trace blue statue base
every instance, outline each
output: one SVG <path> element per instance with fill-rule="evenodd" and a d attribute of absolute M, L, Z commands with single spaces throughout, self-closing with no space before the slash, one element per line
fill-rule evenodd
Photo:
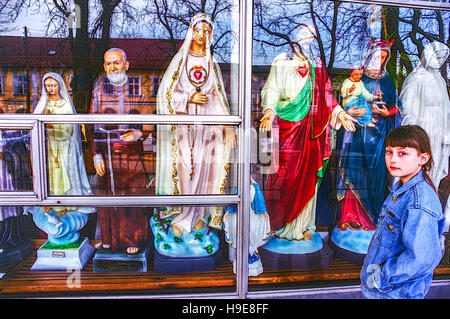
<path fill-rule="evenodd" d="M 220 240 L 217 234 L 217 231 L 205 226 L 203 229 L 197 231 L 193 230 L 189 233 L 186 233 L 179 237 L 174 236 L 170 228 L 172 218 L 159 219 L 156 212 L 150 219 L 150 224 L 154 238 L 154 246 L 156 251 L 161 255 L 169 257 L 181 258 L 192 257 L 206 257 L 215 254 L 219 249 Z"/>
<path fill-rule="evenodd" d="M 330 267 L 333 259 L 333 252 L 326 242 L 323 241 L 319 233 L 316 232 L 311 235 L 312 236 L 311 240 L 291 241 L 274 237 L 269 240 L 269 242 L 258 249 L 261 259 L 263 267 L 272 270 L 296 270 L 319 269 L 325 269 Z"/>
<path fill-rule="evenodd" d="M 0 253 L 0 267 L 3 267 L 22 260 L 24 258 L 34 250 L 33 243 L 29 242 L 21 247 L 17 247 L 12 250 L 5 251 Z"/>
<path fill-rule="evenodd" d="M 93 259 L 93 272 L 146 272 L 148 268 L 148 259 L 151 248 L 151 240 L 145 247 L 141 247 L 137 254 L 127 254 L 126 249 L 115 251 L 109 250 L 111 249 L 98 248 Z"/>
<path fill-rule="evenodd" d="M 330 245 L 334 251 L 337 258 L 353 263 L 357 265 L 363 265 L 365 257 L 367 253 L 369 245 L 374 233 L 374 230 L 356 230 L 348 228 L 344 231 L 338 227 L 334 227 L 330 240 Z"/>
<path fill-rule="evenodd" d="M 192 272 L 213 271 L 219 266 L 222 261 L 222 255 L 220 250 L 215 253 L 211 255 L 207 256 L 197 257 L 174 257 L 166 256 L 161 254 L 157 251 L 154 252 L 153 269 L 155 272 L 164 273 L 187 273 Z"/>
<path fill-rule="evenodd" d="M 30 269 L 34 271 L 47 270 L 62 270 L 67 271 L 78 270 L 82 270 L 93 255 L 94 249 L 89 243 L 88 238 L 80 238 L 73 243 L 60 245 L 52 243 L 48 241 L 37 250 L 37 259 Z"/>

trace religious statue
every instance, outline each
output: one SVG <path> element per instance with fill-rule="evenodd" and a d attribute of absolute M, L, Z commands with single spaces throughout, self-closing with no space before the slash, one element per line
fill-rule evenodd
<path fill-rule="evenodd" d="M 158 125 L 157 137 L 156 188 L 156 195 L 199 194 L 223 194 L 226 188 L 231 150 L 236 140 L 233 127 L 197 125 Z M 214 28 L 213 23 L 207 14 L 199 13 L 192 18 L 184 43 L 169 65 L 160 84 L 157 96 L 157 114 L 212 115 L 230 115 L 230 109 L 224 90 L 224 85 L 219 65 L 212 56 L 210 50 Z M 155 238 L 155 246 L 158 253 L 166 256 L 181 257 L 209 256 L 217 253 L 219 241 L 216 233 L 210 227 L 220 229 L 222 225 L 223 207 L 189 207 L 166 207 L 157 211 L 152 219 L 152 227 Z"/>
<path fill-rule="evenodd" d="M 86 172 L 81 145 L 81 130 L 79 124 L 46 124 L 47 164 L 49 195 L 60 196 L 92 195 L 91 189 Z M 94 250 L 89 245 L 86 238 L 80 238 L 79 231 L 88 221 L 88 214 L 97 211 L 91 207 L 69 207 L 63 206 L 27 208 L 32 213 L 35 224 L 48 235 L 48 243 L 41 248 L 51 247 L 59 249 L 75 246 L 77 247 L 86 246 L 89 251 Z M 41 97 L 33 113 L 40 114 L 75 114 L 76 112 L 71 99 L 61 75 L 52 72 L 44 75 L 42 82 L 42 92 Z M 39 254 L 35 266 L 39 270 L 47 270 L 49 265 L 40 265 Z M 87 260 L 81 261 L 84 265 Z"/>
<path fill-rule="evenodd" d="M 403 118 L 402 125 L 411 125 L 415 124 L 421 126 L 427 133 L 430 138 L 431 146 L 434 162 L 430 175 L 435 187 L 438 188 L 441 180 L 448 175 L 450 148 L 450 104 L 446 82 L 440 73 L 440 69 L 447 60 L 450 50 L 448 46 L 439 42 L 431 42 L 425 46 L 419 65 L 408 75 L 404 82 L 400 97 L 403 107 Z M 450 198 L 444 208 L 446 219 L 446 228 L 444 231 L 448 232 L 450 223 Z"/>
<path fill-rule="evenodd" d="M 263 272 L 263 266 L 258 252 L 258 248 L 266 243 L 271 236 L 269 216 L 267 212 L 264 196 L 259 186 L 253 178 L 251 178 L 250 191 L 250 196 L 251 202 L 250 211 L 249 256 L 248 260 L 249 272 L 248 271 L 249 276 L 257 276 Z M 229 258 L 233 263 L 233 270 L 236 274 L 237 223 L 237 209 L 235 205 L 231 205 L 227 207 L 223 220 L 226 241 L 229 245 Z M 235 188 L 235 193 L 238 191 Z"/>
<path fill-rule="evenodd" d="M 3 130 L 0 134 L 0 191 L 4 191 L 8 192 L 32 190 L 32 177 L 29 169 L 30 151 L 30 135 L 28 131 L 18 130 Z M 33 246 L 29 238 L 24 234 L 23 227 L 24 219 L 22 206 L 0 206 L 0 267 L 22 260 L 27 254 L 33 250 Z"/>
<path fill-rule="evenodd" d="M 373 100 L 378 97 L 374 95 L 367 91 L 361 79 L 364 71 L 362 65 L 360 66 L 355 66 L 350 72 L 350 76 L 343 81 L 341 88 L 341 95 L 343 99 L 342 105 L 347 112 L 349 110 L 354 111 L 360 109 L 365 109 L 365 115 L 356 118 L 358 125 L 362 126 L 366 125 L 372 127 L 375 125 L 376 121 L 373 119 L 371 105 L 367 102 Z"/>
<path fill-rule="evenodd" d="M 338 133 L 337 140 L 337 198 L 340 212 L 337 226 L 333 231 L 331 237 L 332 246 L 338 257 L 362 265 L 369 244 L 376 226 L 379 214 L 388 182 L 388 174 L 384 159 L 384 139 L 391 129 L 401 124 L 400 114 L 401 104 L 398 99 L 396 88 L 389 74 L 386 70 L 386 64 L 390 56 L 390 51 L 393 41 L 370 41 L 370 47 L 363 63 L 364 71 L 361 80 L 368 91 L 376 97 L 372 102 L 372 108 L 373 116 L 377 124 L 373 127 L 367 126 L 358 126 L 354 132 L 347 131 Z M 350 109 L 346 111 L 357 119 L 365 115 L 365 109 L 354 110 Z"/>
<path fill-rule="evenodd" d="M 305 53 L 315 36 L 313 29 L 307 25 L 302 25 L 297 35 L 297 42 L 291 44 L 292 52 L 279 54 L 274 60 L 267 80 L 261 92 L 263 111 L 260 127 L 262 131 L 271 130 L 273 122 L 277 123 L 279 130 L 279 164 L 276 172 L 268 176 L 265 195 L 271 226 L 275 236 L 259 250 L 264 263 L 265 257 L 270 252 L 271 258 L 286 258 L 290 256 L 299 257 L 299 267 L 306 262 L 301 261 L 302 255 L 320 253 L 323 247 L 328 255 L 329 248 L 325 247 L 320 235 L 316 231 L 315 223 L 317 191 L 327 165 L 330 154 L 330 125 L 338 130 L 342 125 L 347 130 L 354 131 L 354 119 L 343 110 L 336 100 L 324 65 L 320 59 L 307 57 Z M 319 266 L 310 264 L 311 267 Z"/>
<path fill-rule="evenodd" d="M 150 132 L 149 125 L 135 125 L 123 124 L 119 125 L 107 124 L 95 124 L 93 132 L 89 133 L 90 146 L 93 154 L 93 161 L 98 180 L 98 194 L 106 196 L 117 195 L 142 195 L 149 194 L 146 184 L 146 169 L 143 159 L 143 142 Z M 133 255 L 148 254 L 148 232 L 149 218 L 148 209 L 144 207 L 98 207 L 101 236 L 101 242 L 95 247 L 99 249 L 94 260 L 101 254 L 111 257 L 114 253 L 118 259 L 123 258 L 127 260 Z M 130 93 L 130 80 L 126 73 L 130 64 L 127 58 L 125 51 L 119 48 L 110 48 L 104 54 L 104 69 L 107 76 L 100 76 L 95 83 L 92 95 L 91 113 L 98 114 L 140 114 L 138 107 L 141 97 Z M 141 256 L 144 261 L 146 256 Z"/>

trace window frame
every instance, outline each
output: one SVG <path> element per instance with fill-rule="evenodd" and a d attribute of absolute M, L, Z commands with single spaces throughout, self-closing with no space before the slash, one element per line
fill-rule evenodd
<path fill-rule="evenodd" d="M 249 198 L 251 150 L 250 139 L 251 125 L 252 89 L 253 9 L 254 1 L 234 0 L 239 6 L 239 35 L 238 74 L 238 114 L 227 116 L 199 116 L 177 115 L 133 114 L 125 116 L 116 114 L 104 114 L 44 115 L 40 114 L 0 115 L 0 129 L 28 127 L 32 132 L 32 163 L 39 163 L 36 170 L 33 166 L 34 182 L 34 194 L 22 194 L 10 197 L 0 194 L 0 206 L 9 205 L 13 202 L 28 205 L 70 206 L 75 204 L 81 206 L 156 206 L 167 205 L 168 201 L 172 205 L 200 205 L 204 206 L 219 205 L 237 205 L 238 211 L 237 235 L 239 244 L 237 250 L 236 292 L 231 293 L 214 294 L 210 293 L 157 295 L 172 298 L 224 296 L 238 298 L 262 298 L 267 297 L 301 295 L 305 289 L 297 288 L 286 290 L 273 290 L 267 289 L 260 292 L 248 292 L 248 256 L 250 208 Z M 234 195 L 181 195 L 122 197 L 104 196 L 85 196 L 73 198 L 65 197 L 49 196 L 47 191 L 45 143 L 45 125 L 52 123 L 95 124 L 99 123 L 116 124 L 180 124 L 231 125 L 237 128 L 238 142 L 238 157 L 239 161 L 237 178 L 238 193 Z M 383 1 L 343 0 L 347 2 L 366 4 L 376 4 L 400 7 L 415 7 L 427 9 L 450 10 L 450 4 L 439 2 L 417 1 L 408 0 L 404 1 Z M 154 79 L 163 77 L 153 75 L 151 97 L 157 97 L 153 94 Z M 142 77 L 139 81 L 139 90 L 142 95 Z M 25 87 L 22 97 L 27 94 Z M 109 94 L 104 91 L 102 86 L 102 93 Z"/>

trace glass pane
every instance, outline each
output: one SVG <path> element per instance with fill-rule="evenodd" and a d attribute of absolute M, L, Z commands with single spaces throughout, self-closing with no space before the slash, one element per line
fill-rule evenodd
<path fill-rule="evenodd" d="M 48 293 L 92 293 L 137 294 L 173 294 L 203 292 L 219 293 L 224 292 L 234 292 L 236 279 L 233 270 L 236 242 L 235 220 L 228 220 L 236 217 L 236 211 L 229 207 L 194 207 L 190 206 L 170 207 L 66 207 L 62 206 L 48 207 L 25 207 L 31 214 L 22 216 L 23 208 L 15 207 L 19 213 L 15 216 L 0 220 L 0 248 L 15 247 L 15 251 L 23 250 L 22 256 L 10 262 L 4 258 L 4 254 L 0 254 L 0 270 L 8 275 L 0 282 L 2 293 L 7 294 L 33 293 L 44 290 Z M 225 216 L 227 221 L 226 226 L 214 223 L 214 216 Z M 192 228 L 179 233 L 176 225 L 184 226 L 193 222 Z M 165 214 L 168 210 L 172 210 L 172 215 Z M 23 258 L 22 264 L 17 262 Z"/>
<path fill-rule="evenodd" d="M 264 149 L 271 145 L 270 160 L 258 163 L 252 171 L 252 177 L 259 182 L 266 202 L 273 237 L 258 249 L 265 273 L 250 279 L 250 289 L 257 289 L 274 280 L 281 283 L 290 283 L 290 287 L 300 287 L 295 281 L 311 281 L 335 279 L 359 280 L 361 266 L 378 222 L 382 205 L 394 180 L 389 175 L 385 164 L 383 143 L 386 135 L 395 127 L 407 124 L 417 124 L 423 127 L 434 143 L 432 152 L 438 154 L 435 164 L 438 169 L 432 172 L 435 185 L 445 187 L 444 179 L 447 175 L 448 153 L 442 143 L 447 130 L 447 111 L 441 105 L 448 105 L 448 36 L 446 26 L 450 20 L 450 11 L 400 8 L 333 1 L 255 1 L 252 100 L 253 127 L 259 132 L 257 149 Z M 294 270 L 289 276 L 284 275 L 285 270 Z M 349 115 L 356 120 L 349 126 Z M 447 197 L 441 196 L 443 207 Z M 341 277 L 344 268 L 349 271 Z"/>
<path fill-rule="evenodd" d="M 237 129 L 231 126 L 211 125 L 191 125 L 91 124 L 56 124 L 46 124 L 48 179 L 49 183 L 50 195 L 62 196 L 113 195 L 206 195 L 231 194 L 236 191 L 237 165 Z"/>
<path fill-rule="evenodd" d="M 8 130 L 2 129 L 0 132 L 1 143 L 0 144 L 1 148 L 0 175 L 0 192 L 23 191 L 33 191 L 32 173 L 30 147 L 30 130 Z"/>
<path fill-rule="evenodd" d="M 122 99 L 127 103 L 136 103 L 141 114 L 151 114 L 156 108 L 157 92 L 161 86 L 161 97 L 165 100 L 167 91 L 174 90 L 174 100 L 183 92 L 192 94 L 198 86 L 211 100 L 208 114 L 237 114 L 237 83 L 231 79 L 237 78 L 238 44 L 238 1 L 233 0 L 225 1 L 210 0 L 206 1 L 163 1 L 157 0 L 150 2 L 122 1 L 106 5 L 96 1 L 89 4 L 60 6 L 56 4 L 43 7 L 39 2 L 26 4 L 16 1 L 0 10 L 3 35 L 0 39 L 0 54 L 3 64 L 13 67 L 0 70 L 0 109 L 7 113 L 36 113 L 37 106 L 46 94 L 43 82 L 44 75 L 50 72 L 60 73 L 77 113 L 102 112 L 102 109 L 113 108 Z M 195 22 L 206 20 L 211 26 L 208 35 L 207 50 L 195 53 L 195 57 L 188 53 L 192 41 L 193 25 L 189 27 L 195 15 Z M 121 49 L 118 54 L 126 58 L 118 73 L 104 62 L 104 53 L 111 48 Z M 180 82 L 187 84 L 180 88 L 178 84 L 170 88 L 174 71 L 181 76 Z M 103 19 L 111 22 L 107 31 L 101 19 L 94 19 L 104 9 Z M 188 63 L 178 70 L 178 60 L 181 56 Z M 191 70 L 192 86 L 184 72 Z M 97 102 L 108 106 L 90 109 Z M 166 21 L 160 21 L 161 12 L 165 12 Z M 202 71 L 192 69 L 193 65 L 204 67 Z M 203 17 L 195 14 L 206 12 Z M 75 30 L 86 30 L 86 32 L 75 32 Z M 206 74 L 205 84 L 201 81 Z M 88 20 L 81 17 L 92 17 Z"/>

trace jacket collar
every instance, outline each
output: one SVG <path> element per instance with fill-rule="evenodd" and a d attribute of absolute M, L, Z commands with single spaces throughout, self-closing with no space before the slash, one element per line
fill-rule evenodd
<path fill-rule="evenodd" d="M 399 181 L 392 186 L 388 186 L 391 193 L 393 193 L 393 196 L 396 197 L 405 192 L 415 185 L 423 180 L 423 174 L 422 170 L 412 178 L 403 185 L 400 185 L 402 181 Z"/>

